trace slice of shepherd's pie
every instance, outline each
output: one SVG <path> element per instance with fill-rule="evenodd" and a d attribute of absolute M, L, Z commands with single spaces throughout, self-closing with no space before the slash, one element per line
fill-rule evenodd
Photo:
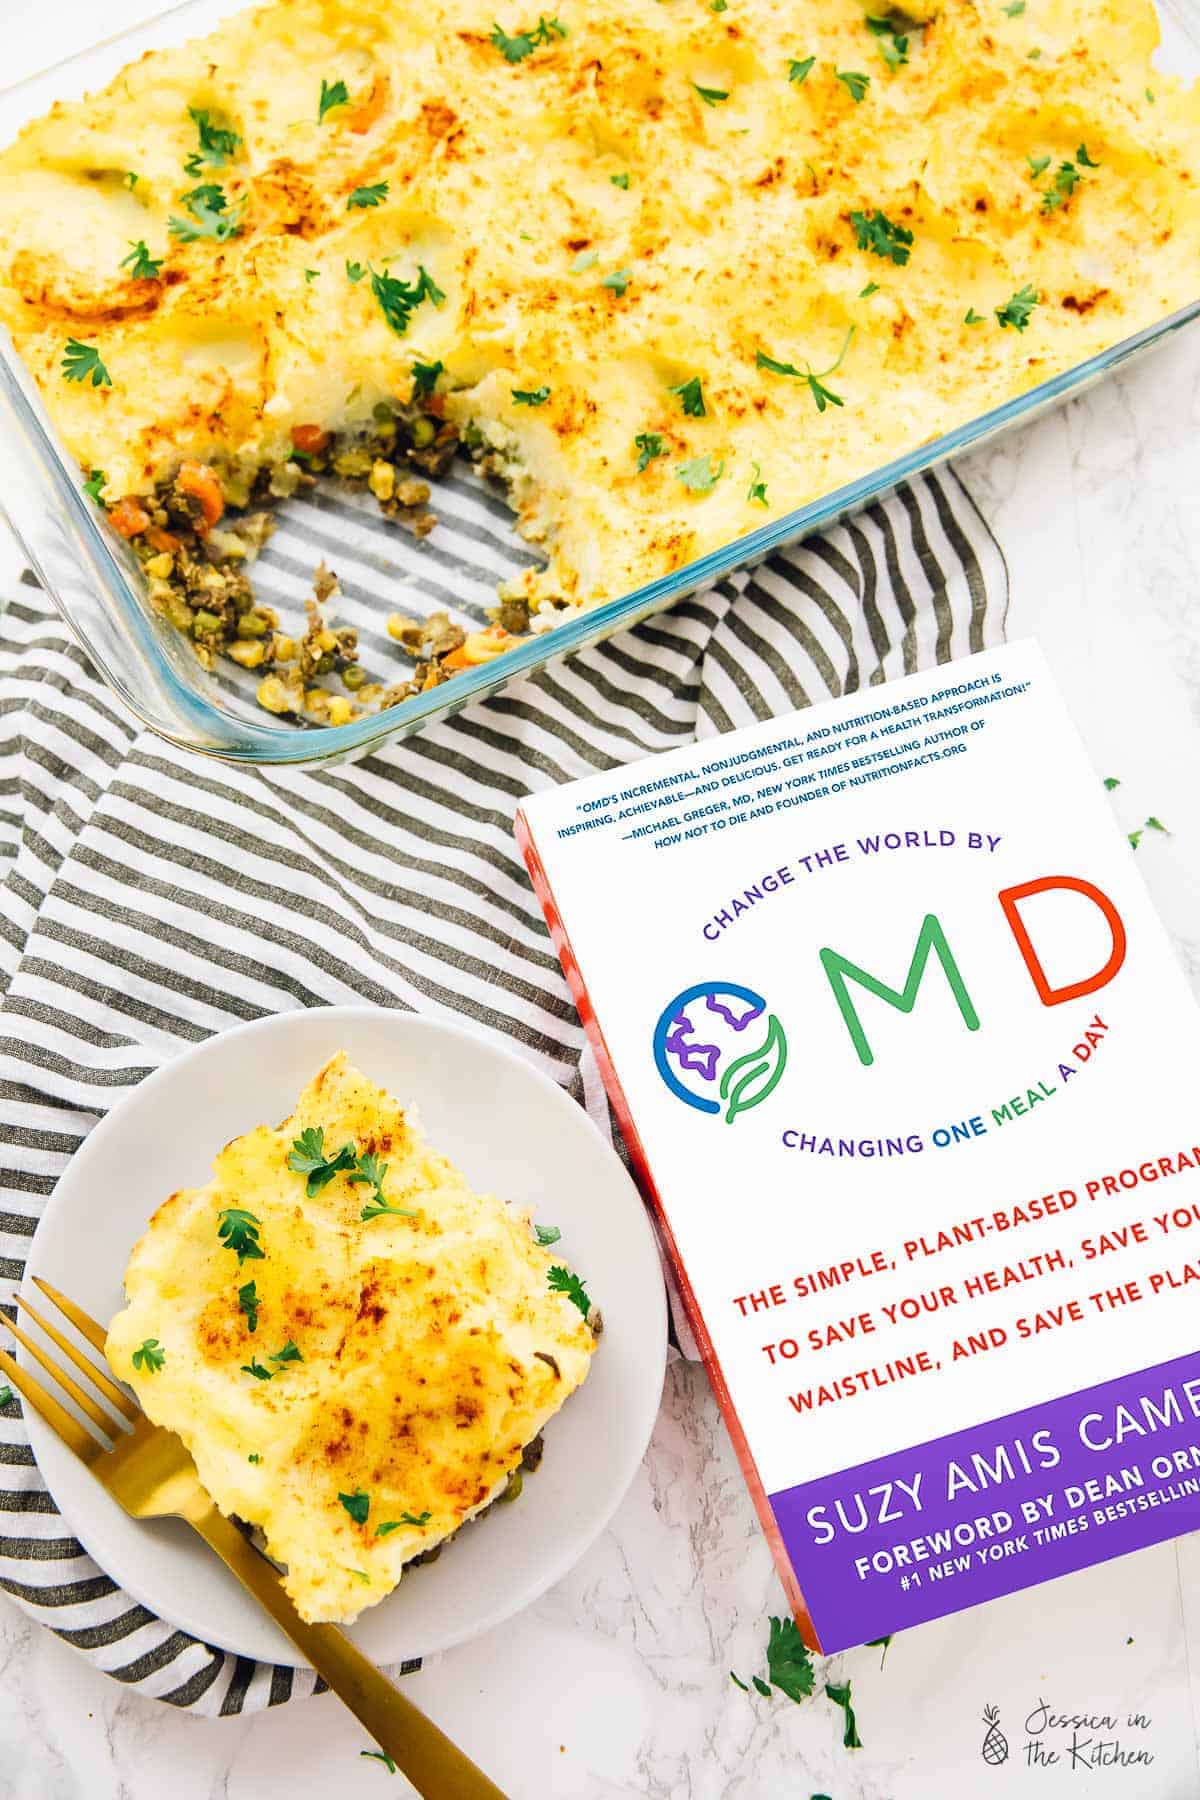
<path fill-rule="evenodd" d="M 111 1367 L 133 1387 L 150 1419 L 179 1433 L 220 1511 L 257 1526 L 303 1619 L 346 1622 L 395 1588 L 408 1561 L 426 1555 L 493 1500 L 519 1490 L 521 1468 L 535 1466 L 537 1434 L 587 1376 L 600 1322 L 581 1281 L 543 1247 L 527 1215 L 470 1189 L 460 1172 L 426 1143 L 412 1116 L 337 1054 L 303 1090 L 293 1114 L 276 1128 L 258 1126 L 220 1151 L 208 1186 L 176 1192 L 159 1207 L 131 1256 L 124 1282 L 128 1303 L 111 1325 L 106 1348 Z"/>

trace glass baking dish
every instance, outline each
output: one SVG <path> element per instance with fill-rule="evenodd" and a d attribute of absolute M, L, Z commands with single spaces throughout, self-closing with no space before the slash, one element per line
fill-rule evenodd
<path fill-rule="evenodd" d="M 253 680 L 235 671 L 208 674 L 181 636 L 146 605 L 137 562 L 82 491 L 79 470 L 57 441 L 34 387 L 4 333 L 0 333 L 0 506 L 40 579 L 99 671 L 141 722 L 183 747 L 224 760 L 257 764 L 315 764 L 366 752 L 488 694 L 512 679 L 632 625 L 887 494 L 905 479 L 966 451 L 1065 400 L 1200 317 L 1198 300 L 1075 367 L 674 572 L 520 643 L 502 656 L 386 710 L 337 727 L 314 727 L 269 715 L 255 704 Z M 382 522 L 371 501 L 331 490 L 278 509 L 279 527 L 253 568 L 256 593 L 297 613 L 319 552 L 343 579 L 337 622 L 357 626 L 372 676 L 389 650 L 383 622 L 392 610 L 412 616 L 444 609 L 471 630 L 484 622 L 496 581 L 532 560 L 527 548 L 507 526 L 508 508 L 461 462 L 433 493 L 440 524 L 423 543 Z M 0 94 L 0 143 L 52 104 L 98 87 L 145 50 L 201 35 L 246 0 L 188 0 L 133 30 L 109 39 Z M 1190 80 L 1200 73 L 1200 0 L 1157 0 L 1163 35 L 1157 64 Z"/>

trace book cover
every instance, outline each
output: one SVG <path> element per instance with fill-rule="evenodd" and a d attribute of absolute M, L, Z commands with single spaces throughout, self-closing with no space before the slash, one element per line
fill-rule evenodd
<path fill-rule="evenodd" d="M 517 835 L 626 1139 L 661 1224 L 698 1340 L 798 1621 L 810 1646 L 831 1653 L 1200 1526 L 1200 1130 L 1197 1010 L 1140 878 L 1135 860 L 1035 644 L 1024 642 L 532 796 L 517 816 Z"/>

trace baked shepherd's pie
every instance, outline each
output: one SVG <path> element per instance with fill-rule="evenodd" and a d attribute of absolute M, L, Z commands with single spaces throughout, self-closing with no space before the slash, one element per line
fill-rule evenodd
<path fill-rule="evenodd" d="M 494 1501 L 515 1499 L 541 1455 L 541 1429 L 586 1378 L 601 1322 L 583 1281 L 549 1248 L 559 1232 L 470 1189 L 462 1175 L 426 1143 L 411 1115 L 338 1055 L 304 1088 L 293 1115 L 276 1127 L 259 1126 L 221 1150 L 208 1186 L 175 1193 L 158 1209 L 132 1254 L 125 1278 L 127 1305 L 110 1326 L 106 1349 L 113 1371 L 132 1385 L 149 1419 L 178 1433 L 194 1458 L 200 1480 L 221 1511 L 255 1527 L 268 1554 L 285 1567 L 284 1585 L 306 1621 L 350 1620 L 394 1589 L 407 1563 L 431 1558 L 441 1543 Z"/>
<path fill-rule="evenodd" d="M 149 53 L 98 94 L 53 108 L 0 156 L 0 310 L 93 494 L 144 563 L 150 597 L 210 666 L 221 653 L 256 671 L 266 707 L 333 723 L 436 683 L 578 607 L 622 595 L 1106 348 L 1197 295 L 1197 98 L 1150 61 L 1159 35 L 1151 0 L 917 0 L 896 11 L 837 0 L 557 0 L 560 12 L 501 11 L 485 0 L 272 0 L 182 49 Z M 324 575 L 302 631 L 256 602 L 242 567 L 270 527 L 263 504 L 327 473 L 366 485 L 401 527 L 431 529 L 430 484 L 460 445 L 507 486 L 523 534 L 546 558 L 510 584 L 487 631 L 395 618 L 391 635 L 416 664 L 397 681 L 360 665 L 355 637 L 326 616 Z"/>

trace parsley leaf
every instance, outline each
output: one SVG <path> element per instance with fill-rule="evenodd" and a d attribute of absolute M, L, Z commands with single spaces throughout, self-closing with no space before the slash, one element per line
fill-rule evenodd
<path fill-rule="evenodd" d="M 683 464 L 676 471 L 676 477 L 688 490 L 700 493 L 709 493 L 714 489 L 724 472 L 725 464 L 723 459 L 714 469 L 711 456 L 706 454 L 694 458 Z"/>
<path fill-rule="evenodd" d="M 1056 172 L 1052 186 L 1042 193 L 1042 211 L 1046 214 L 1053 213 L 1066 203 L 1083 177 L 1073 162 L 1068 160 L 1062 162 Z"/>
<path fill-rule="evenodd" d="M 98 504 L 101 500 L 101 491 L 108 481 L 104 470 L 93 468 L 87 481 L 84 485 L 84 491 Z"/>
<path fill-rule="evenodd" d="M 239 234 L 241 227 L 241 215 L 245 205 L 244 197 L 230 210 L 223 190 L 218 184 L 209 183 L 201 185 L 182 196 L 183 203 L 191 217 L 172 216 L 167 223 L 170 234 L 181 242 L 189 243 L 204 239 L 223 242 Z"/>
<path fill-rule="evenodd" d="M 803 59 L 791 59 L 788 63 L 788 81 L 798 85 L 804 82 L 814 66 L 816 61 L 815 54 Z"/>
<path fill-rule="evenodd" d="M 679 384 L 670 387 L 668 391 L 679 396 L 684 414 L 691 417 L 706 417 L 706 410 L 700 377 L 695 376 Z"/>
<path fill-rule="evenodd" d="M 851 1685 L 848 1680 L 844 1685 L 838 1686 L 827 1683 L 825 1690 L 827 1698 L 834 1704 L 841 1707 L 844 1713 L 844 1724 L 843 1743 L 845 1748 L 850 1749 L 862 1748 L 862 1744 L 858 1734 L 855 1716 L 851 1700 Z"/>
<path fill-rule="evenodd" d="M 419 1210 L 411 1210 L 391 1204 L 378 1191 L 360 1213 L 361 1220 L 367 1222 L 384 1215 L 412 1218 L 420 1217 Z"/>
<path fill-rule="evenodd" d="M 712 107 L 729 99 L 729 91 L 703 87 L 693 81 L 690 85 L 705 104 Z"/>
<path fill-rule="evenodd" d="M 1010 0 L 1010 3 L 1006 5 L 1002 9 L 1007 16 L 1011 18 L 1015 18 L 1020 16 L 1026 11 L 1026 0 Z"/>
<path fill-rule="evenodd" d="M 1053 157 L 1049 154 L 1038 157 L 1028 155 L 1026 159 L 1033 179 L 1039 178 L 1050 165 Z"/>
<path fill-rule="evenodd" d="M 1031 284 L 1026 284 L 1019 290 L 1001 307 L 995 308 L 995 315 L 1002 328 L 1012 327 L 1022 333 L 1028 326 L 1030 315 L 1042 296 Z"/>
<path fill-rule="evenodd" d="M 533 1228 L 535 1239 L 538 1245 L 542 1247 L 547 1247 L 558 1241 L 561 1237 L 561 1229 L 555 1226 L 543 1226 L 536 1223 Z"/>
<path fill-rule="evenodd" d="M 823 413 L 830 404 L 841 407 L 844 403 L 843 399 L 824 385 L 824 378 L 836 372 L 846 356 L 855 332 L 855 327 L 851 326 L 848 330 L 840 352 L 834 363 L 821 372 L 812 372 L 810 365 L 800 369 L 794 365 L 777 361 L 761 350 L 756 353 L 756 367 L 799 379 L 807 383 L 819 413 Z"/>
<path fill-rule="evenodd" d="M 728 10 L 728 0 L 710 0 L 710 5 L 709 10 L 715 13 L 719 14 Z"/>
<path fill-rule="evenodd" d="M 435 391 L 437 379 L 444 370 L 444 364 L 438 360 L 430 364 L 414 361 L 412 371 L 414 384 L 413 391 L 414 395 L 428 396 Z"/>
<path fill-rule="evenodd" d="M 388 1772 L 394 1775 L 397 1771 L 397 1766 L 389 1753 L 379 1750 L 362 1750 L 359 1757 L 378 1760 L 384 1764 Z"/>
<path fill-rule="evenodd" d="M 256 1331 L 260 1303 L 256 1293 L 256 1284 L 253 1279 L 238 1289 L 238 1302 L 240 1310 L 246 1315 L 248 1332 L 252 1334 Z"/>
<path fill-rule="evenodd" d="M 304 278 L 307 284 L 311 285 L 312 281 L 320 275 L 320 270 L 306 268 L 303 272 Z"/>
<path fill-rule="evenodd" d="M 246 1365 L 241 1365 L 241 1371 L 246 1373 L 261 1381 L 267 1381 L 273 1378 L 273 1373 L 252 1357 L 251 1361 Z"/>
<path fill-rule="evenodd" d="M 748 1684 L 744 1682 L 732 1671 L 729 1671 L 730 1679 L 744 1692 L 749 1692 L 749 1688 Z"/>
<path fill-rule="evenodd" d="M 1110 777 L 1103 778 L 1103 784 L 1106 790 L 1111 792 L 1121 785 L 1120 778 Z"/>
<path fill-rule="evenodd" d="M 206 110 L 189 109 L 189 114 L 196 125 L 199 139 L 199 149 L 186 160 L 184 166 L 187 172 L 194 176 L 200 175 L 204 167 L 223 168 L 235 155 L 242 142 L 240 135 L 231 129 L 215 126 Z"/>
<path fill-rule="evenodd" d="M 870 77 L 859 72 L 835 70 L 835 77 L 844 84 L 856 104 L 861 103 L 865 96 L 870 84 Z"/>
<path fill-rule="evenodd" d="M 770 1698 L 770 1687 L 760 1676 L 754 1675 L 751 1679 L 755 1689 L 763 1698 Z"/>
<path fill-rule="evenodd" d="M 612 291 L 619 297 L 624 295 L 628 287 L 631 277 L 629 270 L 622 268 L 614 271 L 602 279 L 601 286 Z"/>
<path fill-rule="evenodd" d="M 866 284 L 859 294 L 859 299 L 865 299 L 870 297 L 879 291 L 879 284 L 873 281 Z"/>
<path fill-rule="evenodd" d="M 983 315 L 979 314 L 971 307 L 964 316 L 963 321 L 965 325 L 972 326 L 984 323 L 985 319 Z"/>
<path fill-rule="evenodd" d="M 332 1157 L 324 1151 L 324 1127 L 308 1127 L 294 1141 L 287 1159 L 289 1169 L 306 1175 L 306 1197 L 313 1198 L 340 1172 L 354 1168 L 358 1159 L 353 1142 L 346 1142 Z"/>
<path fill-rule="evenodd" d="M 901 34 L 891 19 L 868 16 L 865 21 L 868 30 L 876 37 L 882 58 L 890 69 L 895 70 L 908 63 L 909 36 Z"/>
<path fill-rule="evenodd" d="M 147 1372 L 159 1372 L 164 1365 L 165 1355 L 156 1338 L 147 1338 L 132 1354 L 132 1363 L 135 1370 Z"/>
<path fill-rule="evenodd" d="M 372 291 L 391 329 L 399 335 L 405 333 L 413 311 L 426 298 L 439 307 L 445 300 L 445 296 L 424 267 L 420 264 L 416 281 L 410 285 L 386 272 L 371 271 Z"/>
<path fill-rule="evenodd" d="M 370 1507 L 370 1498 L 364 1491 L 359 1490 L 352 1494 L 338 1493 L 338 1499 L 344 1508 L 355 1523 L 364 1524 L 367 1520 Z"/>
<path fill-rule="evenodd" d="M 550 18 L 540 15 L 536 26 L 509 36 L 499 24 L 495 23 L 489 39 L 511 65 L 520 62 L 530 55 L 536 47 L 552 43 L 553 37 L 565 38 L 568 29 L 556 18 Z"/>
<path fill-rule="evenodd" d="M 665 442 L 660 435 L 651 433 L 640 433 L 635 437 L 634 444 L 640 453 L 637 464 L 637 469 L 639 473 L 644 471 L 651 461 L 663 456 L 666 452 Z"/>
<path fill-rule="evenodd" d="M 155 279 L 161 271 L 163 259 L 152 259 L 144 240 L 130 241 L 130 253 L 118 264 L 122 268 L 129 267 L 131 280 Z"/>
<path fill-rule="evenodd" d="M 581 273 L 594 266 L 598 260 L 598 252 L 593 249 L 587 249 L 578 253 L 571 263 L 570 268 L 570 273 Z"/>
<path fill-rule="evenodd" d="M 585 1290 L 585 1284 L 578 1276 L 561 1265 L 552 1265 L 546 1274 L 550 1291 L 565 1294 L 586 1319 L 590 1311 L 591 1301 Z"/>
<path fill-rule="evenodd" d="M 365 267 L 357 262 L 346 260 L 345 269 L 348 279 L 353 283 L 359 282 L 366 273 Z"/>
<path fill-rule="evenodd" d="M 1128 833 L 1128 839 L 1131 846 L 1135 851 L 1138 848 L 1143 834 L 1143 827 Z"/>
<path fill-rule="evenodd" d="M 551 390 L 548 386 L 542 386 L 534 390 L 511 390 L 511 396 L 514 404 L 532 407 L 540 407 L 549 399 Z"/>
<path fill-rule="evenodd" d="M 858 249 L 865 250 L 891 261 L 898 266 L 906 265 L 911 253 L 910 248 L 914 241 L 912 232 L 894 222 L 879 208 L 870 214 L 853 210 L 848 216 L 854 231 Z"/>
<path fill-rule="evenodd" d="M 239 1266 L 247 1259 L 264 1259 L 264 1252 L 258 1244 L 260 1220 L 246 1209 L 236 1207 L 224 1208 L 219 1215 L 218 1236 L 223 1246 L 237 1254 Z"/>
<path fill-rule="evenodd" d="M 814 1669 L 810 1655 L 793 1620 L 771 1617 L 767 1652 L 768 1674 L 770 1682 L 795 1702 L 813 1693 Z"/>
<path fill-rule="evenodd" d="M 610 181 L 612 185 L 624 190 L 628 190 L 630 185 L 630 176 L 627 171 L 610 176 Z"/>
<path fill-rule="evenodd" d="M 753 476 L 746 493 L 746 502 L 761 504 L 764 508 L 769 506 L 766 484 L 761 480 L 761 466 L 756 460 L 752 464 Z"/>
<path fill-rule="evenodd" d="M 61 368 L 64 379 L 74 382 L 85 382 L 90 378 L 93 387 L 112 386 L 111 378 L 95 345 L 84 343 L 74 338 L 69 338 L 65 347 Z"/>
<path fill-rule="evenodd" d="M 432 1516 L 431 1512 L 425 1511 L 418 1516 L 404 1510 L 398 1520 L 385 1521 L 378 1526 L 375 1535 L 379 1537 L 385 1536 L 405 1525 L 419 1528 L 423 1527 L 428 1523 Z"/>
<path fill-rule="evenodd" d="M 323 123 L 327 113 L 334 108 L 349 105 L 349 94 L 345 82 L 340 79 L 332 83 L 322 78 L 319 100 L 318 123 Z"/>
<path fill-rule="evenodd" d="M 1075 154 L 1075 161 L 1081 166 L 1094 169 L 1101 166 L 1100 162 L 1091 158 L 1087 150 L 1086 144 L 1080 144 Z"/>
<path fill-rule="evenodd" d="M 289 1363 L 296 1362 L 301 1362 L 305 1360 L 293 1341 L 289 1339 L 287 1343 L 279 1353 L 269 1353 L 268 1360 L 277 1365 L 277 1369 Z"/>
<path fill-rule="evenodd" d="M 256 1466 L 261 1464 L 261 1455 L 258 1453 L 250 1453 L 247 1458 L 248 1463 Z"/>
<path fill-rule="evenodd" d="M 387 197 L 390 183 L 384 180 L 376 184 L 356 188 L 349 196 L 347 202 L 347 210 L 372 208 L 382 203 Z"/>
<path fill-rule="evenodd" d="M 356 1168 L 348 1177 L 349 1184 L 370 1184 L 375 1191 L 376 1196 L 382 1198 L 382 1183 L 389 1165 L 381 1162 L 374 1152 L 359 1154 Z"/>

